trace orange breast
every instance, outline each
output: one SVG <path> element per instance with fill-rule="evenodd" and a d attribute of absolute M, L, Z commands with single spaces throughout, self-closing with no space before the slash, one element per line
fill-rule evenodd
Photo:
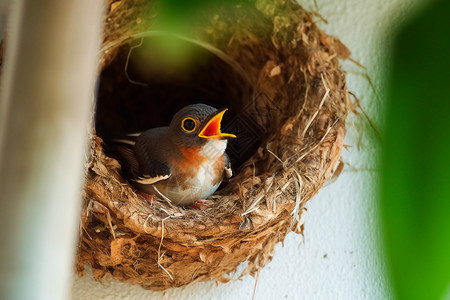
<path fill-rule="evenodd" d="M 201 147 L 193 147 L 189 148 L 185 147 L 178 147 L 182 155 L 180 157 L 174 158 L 170 160 L 170 164 L 178 170 L 179 172 L 192 174 L 192 178 L 196 174 L 201 165 L 206 161 L 206 158 L 199 154 Z"/>

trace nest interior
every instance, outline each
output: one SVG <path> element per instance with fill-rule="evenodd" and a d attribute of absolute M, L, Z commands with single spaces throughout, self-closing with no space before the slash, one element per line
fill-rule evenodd
<path fill-rule="evenodd" d="M 246 73 L 239 65 L 218 49 L 210 45 L 186 38 L 171 36 L 152 31 L 144 33 L 138 37 L 126 41 L 117 46 L 117 53 L 113 60 L 101 72 L 98 81 L 97 107 L 95 117 L 95 127 L 97 135 L 105 140 L 123 134 L 142 131 L 151 128 L 169 125 L 173 115 L 184 106 L 195 103 L 205 103 L 218 108 L 230 108 L 223 121 L 223 131 L 239 133 L 240 139 L 230 141 L 229 152 L 235 170 L 254 153 L 265 135 L 261 126 L 251 118 L 253 85 Z M 166 39 L 174 40 L 184 51 L 190 51 L 186 61 L 177 63 L 166 57 L 155 46 L 167 42 Z"/>
<path fill-rule="evenodd" d="M 350 53 L 339 41 L 320 30 L 314 22 L 314 14 L 307 12 L 299 4 L 286 0 L 233 2 L 227 9 L 207 8 L 188 37 L 171 37 L 195 54 L 195 62 L 176 66 L 158 57 L 156 47 L 165 35 L 152 30 L 156 11 L 153 1 L 136 0 L 108 1 L 109 10 L 105 22 L 104 46 L 101 57 L 95 126 L 92 136 L 77 259 L 77 272 L 83 274 L 86 263 L 90 264 L 95 278 L 99 280 L 106 276 L 155 290 L 162 290 L 205 280 L 229 281 L 231 273 L 243 262 L 249 262 L 243 274 L 253 274 L 271 260 L 274 248 L 291 231 L 301 233 L 299 220 L 305 204 L 332 175 L 339 161 L 345 133 L 345 120 L 351 105 L 345 83 L 345 74 L 340 70 L 339 59 L 346 59 Z M 176 207 L 162 200 L 149 204 L 133 190 L 121 176 L 120 166 L 116 160 L 105 155 L 101 140 L 116 134 L 140 131 L 157 126 L 167 126 L 174 112 L 187 104 L 201 102 L 217 107 L 228 107 L 230 112 L 223 123 L 239 137 L 228 148 L 235 174 L 213 197 L 216 206 L 202 209 Z"/>

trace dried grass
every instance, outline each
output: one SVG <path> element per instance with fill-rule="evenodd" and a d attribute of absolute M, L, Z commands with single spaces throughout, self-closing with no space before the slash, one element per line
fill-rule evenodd
<path fill-rule="evenodd" d="M 106 276 L 154 290 L 162 290 L 205 280 L 230 281 L 229 275 L 243 262 L 247 261 L 248 265 L 241 275 L 249 274 L 254 275 L 272 259 L 274 248 L 291 231 L 301 234 L 300 218 L 306 202 L 311 199 L 332 175 L 339 162 L 345 134 L 345 120 L 351 105 L 346 87 L 344 73 L 340 70 L 338 58 L 347 59 L 350 53 L 338 40 L 322 32 L 314 23 L 313 15 L 292 1 L 283 0 L 265 1 L 259 0 L 254 3 L 254 14 L 259 16 L 257 24 L 251 23 L 245 14 L 211 16 L 206 24 L 201 24 L 201 40 L 224 53 L 228 60 L 239 66 L 253 84 L 253 96 L 239 99 L 260 126 L 269 129 L 262 144 L 225 188 L 211 197 L 216 201 L 214 206 L 202 210 L 172 206 L 163 200 L 156 200 L 151 204 L 136 194 L 121 176 L 119 162 L 104 155 L 101 138 L 92 134 L 77 261 L 77 271 L 81 275 L 87 262 L 92 266 L 94 277 L 99 280 Z M 125 43 L 151 25 L 152 19 L 145 19 L 142 14 L 153 10 L 151 2 L 140 0 L 110 1 L 110 11 L 105 21 L 106 29 L 100 69 L 113 62 L 119 50 L 117 46 Z M 276 114 L 260 115 L 261 108 L 269 109 L 274 102 L 277 107 Z"/>

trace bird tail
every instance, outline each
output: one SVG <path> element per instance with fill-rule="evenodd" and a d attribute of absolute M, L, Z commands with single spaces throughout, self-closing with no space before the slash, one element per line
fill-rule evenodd
<path fill-rule="evenodd" d="M 129 134 L 115 137 L 105 141 L 108 144 L 120 144 L 125 145 L 134 146 L 136 142 L 136 139 L 142 134 L 140 133 L 131 133 L 133 134 Z"/>
<path fill-rule="evenodd" d="M 140 136 L 141 133 L 135 133 L 115 137 L 113 138 L 103 140 L 103 148 L 106 155 L 115 159 L 120 163 L 122 167 L 122 171 L 127 174 L 132 173 L 136 170 L 139 170 L 139 165 L 134 155 L 134 147 L 136 143 L 136 139 Z"/>

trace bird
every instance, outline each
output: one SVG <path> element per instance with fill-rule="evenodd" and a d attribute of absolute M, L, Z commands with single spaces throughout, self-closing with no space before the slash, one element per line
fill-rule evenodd
<path fill-rule="evenodd" d="M 130 134 L 111 139 L 108 146 L 118 158 L 124 176 L 133 187 L 147 195 L 159 196 L 178 206 L 195 205 L 196 201 L 203 201 L 214 193 L 221 183 L 224 177 L 229 178 L 233 175 L 230 160 L 225 151 L 229 138 L 237 138 L 234 134 L 221 132 L 221 124 L 223 116 L 227 109 L 218 109 L 202 103 L 185 106 L 174 115 L 168 127 L 162 127 L 152 128 L 140 133 Z"/>

